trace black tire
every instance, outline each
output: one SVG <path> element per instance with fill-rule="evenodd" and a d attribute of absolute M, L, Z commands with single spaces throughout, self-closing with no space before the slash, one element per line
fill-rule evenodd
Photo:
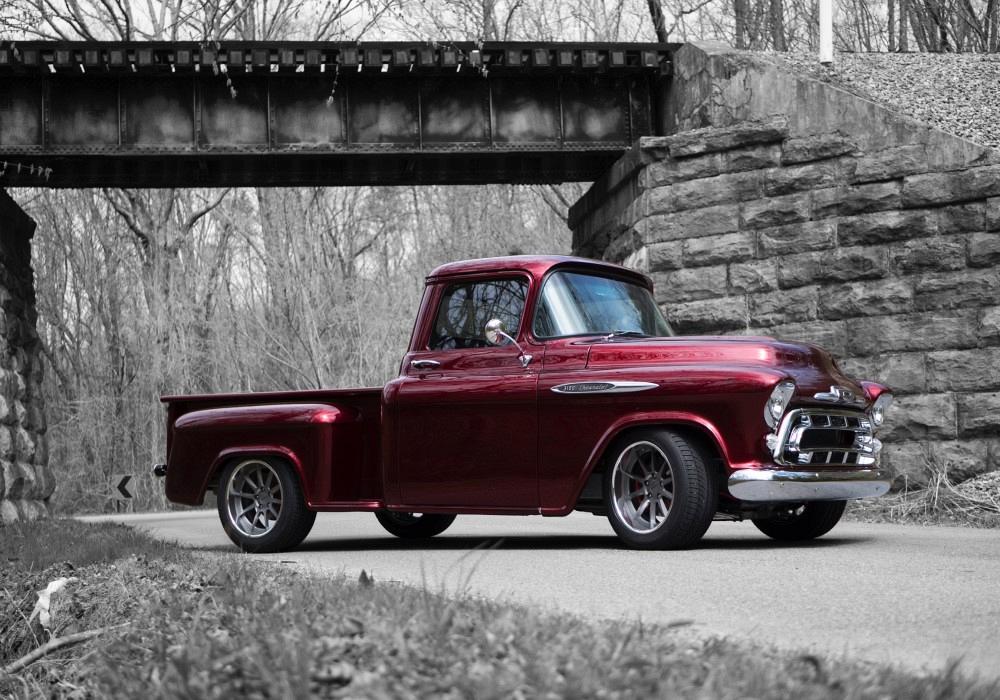
<path fill-rule="evenodd" d="M 378 522 L 390 533 L 398 537 L 406 539 L 421 539 L 433 537 L 445 531 L 455 521 L 456 515 L 440 514 L 421 514 L 384 510 L 374 512 Z"/>
<path fill-rule="evenodd" d="M 815 539 L 829 532 L 839 521 L 845 510 L 846 501 L 827 501 L 823 502 L 809 502 L 787 513 L 769 518 L 753 519 L 754 525 L 764 534 L 778 541 L 803 541 Z"/>
<path fill-rule="evenodd" d="M 630 433 L 615 441 L 607 453 L 604 480 L 604 499 L 610 524 L 623 543 L 630 548 L 652 550 L 672 550 L 688 548 L 696 544 L 708 529 L 716 512 L 718 499 L 718 481 L 712 469 L 711 457 L 698 442 L 675 430 L 663 428 L 650 428 Z M 657 471 L 655 467 L 661 460 L 666 463 Z M 645 474 L 658 474 L 662 476 L 645 478 Z"/>
<path fill-rule="evenodd" d="M 244 551 L 254 553 L 280 552 L 290 550 L 302 542 L 309 533 L 315 521 L 316 513 L 308 509 L 298 475 L 287 462 L 273 457 L 247 457 L 234 460 L 225 467 L 220 475 L 216 492 L 217 508 L 223 528 L 231 540 Z M 262 504 L 266 504 L 267 510 L 262 516 Z M 238 515 L 242 510 L 246 515 Z"/>

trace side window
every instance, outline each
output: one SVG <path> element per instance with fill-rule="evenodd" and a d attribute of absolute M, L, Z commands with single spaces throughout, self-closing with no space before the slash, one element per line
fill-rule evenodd
<path fill-rule="evenodd" d="M 487 322 L 495 318 L 501 319 L 508 333 L 516 335 L 525 304 L 528 286 L 525 280 L 518 278 L 503 279 L 457 283 L 448 286 L 443 293 L 429 341 L 429 349 L 441 350 L 490 347 L 484 333 Z"/>

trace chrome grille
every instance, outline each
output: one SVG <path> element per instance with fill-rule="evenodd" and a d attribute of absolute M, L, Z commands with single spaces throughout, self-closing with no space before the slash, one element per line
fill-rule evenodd
<path fill-rule="evenodd" d="M 789 466 L 870 466 L 877 462 L 878 443 L 873 434 L 873 427 L 867 415 L 860 412 L 823 409 L 799 409 L 788 413 L 779 427 L 776 443 L 773 450 L 774 459 L 779 464 Z"/>

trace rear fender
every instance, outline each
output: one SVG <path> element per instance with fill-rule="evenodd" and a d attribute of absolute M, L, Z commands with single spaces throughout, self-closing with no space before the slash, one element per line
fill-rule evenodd
<path fill-rule="evenodd" d="M 205 493 L 222 468 L 229 460 L 241 457 L 262 456 L 280 457 L 292 465 L 300 480 L 308 503 L 327 500 L 332 487 L 332 452 L 334 429 L 340 424 L 356 423 L 360 417 L 354 409 L 316 403 L 301 403 L 222 407 L 190 412 L 179 417 L 174 424 L 165 485 L 167 498 L 174 502 L 196 505 L 203 503 Z"/>

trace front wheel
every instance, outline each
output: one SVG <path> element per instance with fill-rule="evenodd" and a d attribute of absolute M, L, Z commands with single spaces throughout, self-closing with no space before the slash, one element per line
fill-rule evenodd
<path fill-rule="evenodd" d="M 216 492 L 218 512 L 223 528 L 232 541 L 246 552 L 259 553 L 284 551 L 294 548 L 309 534 L 317 514 L 307 508 L 303 492 L 296 473 L 286 462 L 270 457 L 252 457 L 231 462 L 221 473 Z"/>
<path fill-rule="evenodd" d="M 406 539 L 420 539 L 433 537 L 445 531 L 455 521 L 456 515 L 438 514 L 423 514 L 384 510 L 374 512 L 378 522 L 390 533 L 398 537 Z"/>
<path fill-rule="evenodd" d="M 718 490 L 709 457 L 701 446 L 678 431 L 667 429 L 648 429 L 631 433 L 616 442 L 610 451 L 610 459 L 605 469 L 604 497 L 610 523 L 621 540 L 631 549 L 682 549 L 692 546 L 701 539 L 711 523 L 717 508 Z"/>
<path fill-rule="evenodd" d="M 782 541 L 803 541 L 817 538 L 829 532 L 840 520 L 846 506 L 846 501 L 819 501 L 807 503 L 791 509 L 784 513 L 769 518 L 753 519 L 754 525 L 764 534 L 774 539 Z"/>

